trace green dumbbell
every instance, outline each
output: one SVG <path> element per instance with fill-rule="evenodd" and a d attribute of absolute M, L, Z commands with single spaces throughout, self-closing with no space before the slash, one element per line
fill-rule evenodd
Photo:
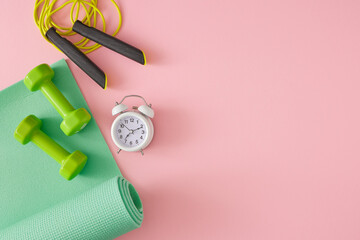
<path fill-rule="evenodd" d="M 47 135 L 41 130 L 42 121 L 33 115 L 29 115 L 19 124 L 15 131 L 14 136 L 17 141 L 24 145 L 31 141 L 37 145 L 41 149 L 58 162 L 61 166 L 59 174 L 69 181 L 79 174 L 85 165 L 87 161 L 87 156 L 78 150 L 72 153 L 71 154 L 62 147 Z"/>
<path fill-rule="evenodd" d="M 54 77 L 54 72 L 49 65 L 45 64 L 41 64 L 30 71 L 25 78 L 24 82 L 27 88 L 31 91 L 35 91 L 40 90 L 50 102 L 59 113 L 63 119 L 60 125 L 60 127 L 64 133 L 68 136 L 70 136 L 78 132 L 85 127 L 90 120 L 91 116 L 85 108 L 74 109 L 73 107 L 59 90 L 53 83 L 51 79 Z"/>

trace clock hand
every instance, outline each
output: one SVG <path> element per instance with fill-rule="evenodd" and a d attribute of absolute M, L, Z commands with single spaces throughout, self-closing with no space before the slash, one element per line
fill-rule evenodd
<path fill-rule="evenodd" d="M 131 133 L 130 131 L 129 133 L 125 138 L 125 142 Z"/>
<path fill-rule="evenodd" d="M 141 128 L 138 128 L 132 131 L 134 132 L 141 129 L 142 128 L 144 127 L 139 127 Z"/>
<path fill-rule="evenodd" d="M 126 129 L 130 131 L 133 131 L 129 129 L 124 123 L 120 122 L 120 123 L 126 127 L 124 128 L 128 128 Z"/>

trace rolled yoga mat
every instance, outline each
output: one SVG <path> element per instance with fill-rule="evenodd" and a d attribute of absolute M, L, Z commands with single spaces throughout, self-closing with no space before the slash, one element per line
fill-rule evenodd
<path fill-rule="evenodd" d="M 113 239 L 123 234 L 140 227 L 143 218 L 142 203 L 135 189 L 127 180 L 122 177 L 115 177 L 74 198 L 64 202 L 19 222 L 12 226 L 0 232 L 1 239 L 64 239 L 75 240 L 73 239 L 102 240 Z"/>

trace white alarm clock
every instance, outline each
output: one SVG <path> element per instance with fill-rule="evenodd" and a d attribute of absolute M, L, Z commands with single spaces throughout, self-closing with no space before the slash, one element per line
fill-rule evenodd
<path fill-rule="evenodd" d="M 151 104 L 147 104 L 146 100 L 142 97 L 138 95 L 128 95 L 123 98 L 119 103 L 117 101 L 115 106 L 112 110 L 112 116 L 118 115 L 112 124 L 111 131 L 112 140 L 119 149 L 118 154 L 121 150 L 133 152 L 140 151 L 143 155 L 143 150 L 149 145 L 152 140 L 154 133 L 154 128 L 151 120 L 154 116 L 154 112 L 152 108 L 151 109 Z M 141 98 L 145 104 L 138 107 L 133 107 L 132 110 L 127 111 L 128 107 L 122 103 L 127 97 L 134 97 Z"/>

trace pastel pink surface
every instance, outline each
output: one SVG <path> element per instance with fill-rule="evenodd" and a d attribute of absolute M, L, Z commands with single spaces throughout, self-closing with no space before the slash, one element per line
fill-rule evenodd
<path fill-rule="evenodd" d="M 142 49 L 147 55 L 149 65 L 144 67 L 103 47 L 89 55 L 109 76 L 109 90 L 103 91 L 72 63 L 67 61 L 122 172 L 136 187 L 142 198 L 145 213 L 144 226 L 118 239 L 290 239 L 360 239 L 360 187 L 359 183 L 360 153 L 360 112 L 359 108 L 360 68 L 360 2 L 352 0 L 330 1 L 321 0 L 289 1 L 285 0 L 263 1 L 149 1 L 119 1 L 124 19 L 123 26 L 117 37 Z M 7 1 L 2 4 L 3 32 L 0 42 L 2 56 L 0 90 L 23 78 L 30 69 L 43 62 L 51 63 L 65 57 L 42 38 L 32 19 L 33 1 Z M 129 94 L 141 94 L 154 105 L 155 138 L 142 157 L 137 153 L 121 152 L 118 156 L 110 136 L 111 112 L 114 102 Z"/>

